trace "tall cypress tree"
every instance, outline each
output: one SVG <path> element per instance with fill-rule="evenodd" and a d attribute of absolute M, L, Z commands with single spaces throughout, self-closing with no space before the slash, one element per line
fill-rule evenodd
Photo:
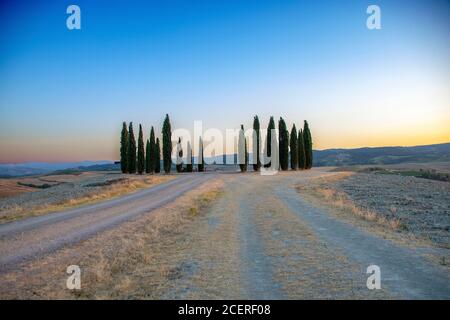
<path fill-rule="evenodd" d="M 177 160 L 176 169 L 178 173 L 181 173 L 183 169 L 183 161 L 182 163 L 183 152 L 181 144 L 181 139 L 180 136 L 178 141 L 177 148 Z"/>
<path fill-rule="evenodd" d="M 297 147 L 298 143 L 297 138 L 297 132 L 295 124 L 294 124 L 291 130 L 290 137 L 290 155 L 291 169 L 293 170 L 297 170 L 298 166 L 298 152 Z"/>
<path fill-rule="evenodd" d="M 245 145 L 245 170 L 244 170 L 246 173 L 248 165 L 249 161 L 249 156 L 247 142 L 247 141 L 246 137 L 244 141 Z"/>
<path fill-rule="evenodd" d="M 280 166 L 281 170 L 288 170 L 289 164 L 289 158 L 288 141 L 289 137 L 287 129 L 286 124 L 283 118 L 280 117 L 279 124 L 278 122 L 279 128 L 279 152 Z"/>
<path fill-rule="evenodd" d="M 198 165 L 198 172 L 204 172 L 205 166 L 204 159 L 203 146 L 203 142 L 202 137 L 199 137 L 199 148 Z"/>
<path fill-rule="evenodd" d="M 145 166 L 145 153 L 144 146 L 143 133 L 141 123 L 139 126 L 138 146 L 138 167 L 137 169 L 139 174 L 141 174 L 144 172 Z"/>
<path fill-rule="evenodd" d="M 266 143 L 266 152 L 265 157 L 271 158 L 271 135 L 272 129 L 275 129 L 275 124 L 273 116 L 271 116 L 270 119 L 269 124 L 267 128 Z M 269 168 L 271 165 L 271 161 L 269 161 L 265 159 L 264 163 L 264 167 Z"/>
<path fill-rule="evenodd" d="M 126 122 L 123 122 L 123 125 L 121 133 L 120 151 L 120 155 L 121 169 L 122 173 L 127 173 L 128 171 L 128 133 L 127 126 Z"/>
<path fill-rule="evenodd" d="M 189 172 L 193 172 L 193 164 L 192 147 L 191 149 L 190 141 L 188 141 L 187 144 L 187 160 L 186 171 Z"/>
<path fill-rule="evenodd" d="M 313 156 L 312 147 L 312 139 L 311 134 L 308 123 L 305 119 L 304 124 L 304 128 L 303 132 L 305 149 L 305 154 L 306 164 L 305 168 L 307 169 L 311 169 L 312 167 Z"/>
<path fill-rule="evenodd" d="M 151 140 L 147 139 L 146 144 L 145 161 L 145 172 L 147 173 L 151 173 L 150 168 L 150 158 L 154 156 L 154 152 L 152 156 L 152 153 L 150 151 L 150 141 Z"/>
<path fill-rule="evenodd" d="M 239 150 L 238 149 L 239 155 L 239 165 L 241 172 L 245 172 L 247 169 L 247 164 L 248 160 L 246 140 L 244 133 L 244 128 L 242 124 L 239 133 L 239 140 L 238 144 Z"/>
<path fill-rule="evenodd" d="M 301 170 L 305 169 L 306 164 L 306 160 L 304 144 L 304 140 L 303 133 L 302 129 L 299 130 L 298 139 L 298 145 L 297 149 L 298 153 L 298 161 L 299 165 L 298 166 Z"/>
<path fill-rule="evenodd" d="M 253 125 L 254 134 L 256 135 L 256 141 L 253 141 L 254 143 L 256 142 L 256 146 L 253 147 L 253 167 L 254 171 L 259 171 L 261 166 L 260 151 L 260 124 L 259 119 L 257 115 L 255 115 Z"/>
<path fill-rule="evenodd" d="M 161 152 L 159 138 L 156 138 L 155 148 L 154 151 L 155 169 L 155 173 L 160 173 L 161 167 Z"/>
<path fill-rule="evenodd" d="M 136 143 L 133 128 L 132 122 L 131 121 L 129 125 L 128 136 L 128 172 L 132 174 L 137 172 L 136 171 Z"/>
<path fill-rule="evenodd" d="M 162 133 L 162 141 L 163 165 L 165 173 L 170 173 L 172 161 L 171 158 L 172 150 L 171 131 L 171 127 L 169 117 L 167 113 L 163 124 Z"/>
<path fill-rule="evenodd" d="M 155 170 L 156 161 L 155 158 L 155 147 L 156 149 L 155 140 L 155 135 L 153 125 L 151 128 L 149 142 L 149 147 L 148 154 L 149 152 L 148 163 L 148 171 L 149 173 L 153 173 Z"/>

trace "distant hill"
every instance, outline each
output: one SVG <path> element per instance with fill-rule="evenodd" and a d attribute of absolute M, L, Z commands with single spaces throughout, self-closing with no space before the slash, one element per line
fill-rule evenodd
<path fill-rule="evenodd" d="M 344 166 L 353 165 L 376 164 L 396 164 L 410 162 L 414 162 L 419 163 L 423 162 L 450 161 L 450 143 L 441 144 L 407 147 L 383 147 L 348 149 L 337 149 L 313 150 L 314 166 Z M 223 163 L 223 155 L 205 159 L 210 162 Z M 233 155 L 226 155 L 227 164 L 232 164 L 237 158 L 237 154 Z M 251 161 L 252 155 L 250 152 L 249 158 Z"/>
<path fill-rule="evenodd" d="M 45 174 L 56 171 L 69 169 L 81 167 L 85 167 L 106 165 L 113 164 L 113 161 L 91 161 L 69 162 L 48 163 L 44 162 L 34 162 L 20 163 L 4 164 L 0 164 L 0 177 L 4 178 L 22 176 L 36 175 Z"/>
<path fill-rule="evenodd" d="M 415 162 L 450 161 L 450 142 L 443 144 L 408 147 L 379 147 L 369 148 L 347 149 L 339 149 L 315 150 L 313 154 L 315 166 L 341 166 L 354 165 L 377 164 L 396 164 L 410 162 Z"/>
<path fill-rule="evenodd" d="M 441 162 L 450 161 L 450 143 L 409 147 L 381 147 L 367 148 L 314 150 L 314 166 L 336 166 L 388 164 L 411 163 L 411 162 L 420 163 L 440 161 Z M 55 163 L 33 162 L 14 164 L 0 164 L 0 178 L 47 174 L 51 173 L 56 174 L 70 173 L 84 171 L 105 171 L 120 170 L 120 164 L 116 164 L 112 161 L 91 161 L 71 162 Z M 222 163 L 225 156 L 221 155 L 210 158 L 204 158 L 209 162 Z M 236 155 L 226 155 L 226 160 L 227 164 L 232 164 L 237 157 Z M 252 159 L 252 154 L 250 154 L 248 159 Z"/>

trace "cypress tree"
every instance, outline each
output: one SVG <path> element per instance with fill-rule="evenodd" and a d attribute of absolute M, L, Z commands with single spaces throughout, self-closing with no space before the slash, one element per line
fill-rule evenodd
<path fill-rule="evenodd" d="M 150 143 L 149 139 L 147 139 L 146 144 L 145 161 L 145 172 L 148 173 L 146 174 L 151 173 L 150 166 L 150 158 L 154 156 L 154 152 L 152 156 L 152 153 L 150 151 Z"/>
<path fill-rule="evenodd" d="M 305 154 L 306 164 L 305 168 L 307 169 L 311 169 L 312 167 L 313 156 L 312 147 L 312 139 L 308 123 L 305 119 L 304 123 L 304 127 L 303 134 L 304 138 Z"/>
<path fill-rule="evenodd" d="M 244 170 L 246 173 L 248 165 L 249 161 L 249 156 L 247 144 L 247 140 L 245 137 L 244 141 L 245 145 L 245 170 Z"/>
<path fill-rule="evenodd" d="M 205 166 L 204 162 L 203 145 L 202 137 L 199 137 L 199 148 L 198 165 L 198 172 L 204 172 Z"/>
<path fill-rule="evenodd" d="M 131 121 L 129 125 L 128 138 L 128 172 L 132 174 L 137 172 L 136 171 L 136 144 L 135 137 L 134 135 L 132 122 Z"/>
<path fill-rule="evenodd" d="M 304 140 L 303 133 L 302 129 L 299 130 L 298 139 L 298 145 L 297 149 L 298 153 L 298 161 L 299 165 L 298 166 L 301 170 L 305 169 L 306 164 L 306 160 L 304 144 Z"/>
<path fill-rule="evenodd" d="M 186 171 L 189 172 L 193 172 L 193 163 L 192 150 L 189 140 L 187 143 L 187 160 Z"/>
<path fill-rule="evenodd" d="M 161 165 L 161 155 L 160 157 L 161 152 L 159 138 L 156 138 L 156 140 L 154 152 L 155 169 L 155 173 L 160 173 Z"/>
<path fill-rule="evenodd" d="M 156 161 L 155 158 L 155 147 L 156 149 L 155 140 L 155 135 L 153 125 L 151 128 L 150 134 L 149 145 L 149 149 L 148 154 L 149 152 L 148 163 L 148 171 L 149 173 L 153 173 L 155 170 Z"/>
<path fill-rule="evenodd" d="M 294 124 L 291 130 L 290 139 L 290 155 L 291 169 L 293 170 L 297 170 L 298 166 L 298 152 L 297 147 L 298 143 L 297 138 L 297 132 L 295 124 Z"/>
<path fill-rule="evenodd" d="M 274 116 L 271 116 L 267 130 L 266 141 L 266 152 L 265 157 L 267 157 L 264 162 L 264 167 L 269 168 L 271 165 L 271 161 L 269 161 L 269 160 L 271 156 L 271 135 L 272 129 L 275 129 L 275 123 L 273 117 Z"/>
<path fill-rule="evenodd" d="M 284 119 L 280 117 L 279 124 L 278 122 L 279 128 L 279 151 L 280 167 L 282 171 L 288 170 L 289 164 L 289 159 L 288 141 L 289 137 L 288 133 Z"/>
<path fill-rule="evenodd" d="M 177 145 L 177 158 L 176 169 L 178 173 L 181 173 L 183 169 L 183 161 L 182 163 L 183 152 L 181 144 L 181 139 L 180 136 Z"/>
<path fill-rule="evenodd" d="M 163 165 L 165 173 L 170 173 L 172 161 L 171 158 L 172 150 L 171 131 L 171 127 L 169 117 L 167 113 L 163 124 L 162 133 L 162 141 Z"/>
<path fill-rule="evenodd" d="M 254 171 L 259 171 L 261 166 L 260 153 L 260 124 L 259 119 L 257 115 L 255 115 L 253 124 L 253 128 L 254 132 L 253 133 L 256 137 L 255 136 L 253 143 L 257 145 L 255 146 L 254 144 L 253 149 L 253 167 Z M 255 159 L 256 156 L 256 161 Z"/>
<path fill-rule="evenodd" d="M 141 123 L 139 126 L 138 146 L 138 173 L 141 174 L 144 172 L 145 166 L 145 154 L 143 137 L 143 133 Z"/>
<path fill-rule="evenodd" d="M 127 173 L 128 171 L 128 133 L 127 126 L 126 122 L 123 122 L 123 125 L 121 133 L 120 151 L 120 155 L 121 169 L 122 173 Z"/>
<path fill-rule="evenodd" d="M 248 156 L 245 134 L 244 136 L 244 128 L 242 124 L 239 133 L 239 137 L 238 146 L 239 150 L 238 151 L 239 165 L 241 172 L 245 172 L 247 170 Z"/>

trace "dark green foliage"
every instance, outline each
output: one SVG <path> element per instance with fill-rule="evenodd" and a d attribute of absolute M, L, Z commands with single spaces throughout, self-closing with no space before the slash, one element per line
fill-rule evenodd
<path fill-rule="evenodd" d="M 161 152 L 159 138 L 156 138 L 155 148 L 154 151 L 155 169 L 155 173 L 160 173 L 161 167 L 161 155 L 160 157 Z"/>
<path fill-rule="evenodd" d="M 120 155 L 121 169 L 122 173 L 127 173 L 128 171 L 128 133 L 127 126 L 126 122 L 123 122 L 123 125 L 121 133 L 120 150 Z"/>
<path fill-rule="evenodd" d="M 267 129 L 266 144 L 266 152 L 265 157 L 271 158 L 271 130 L 274 129 L 275 129 L 275 123 L 273 117 L 270 117 L 270 119 L 269 124 Z M 271 165 L 271 161 L 264 160 L 264 167 L 269 168 Z"/>
<path fill-rule="evenodd" d="M 152 173 L 152 171 L 150 169 L 150 165 L 149 165 L 151 156 L 152 157 L 154 157 L 154 152 L 153 155 L 150 151 L 150 143 L 149 139 L 147 139 L 146 144 L 145 161 L 145 172 L 148 173 Z"/>
<path fill-rule="evenodd" d="M 298 168 L 302 170 L 305 169 L 306 161 L 305 151 L 304 144 L 304 140 L 303 133 L 302 129 L 299 130 L 298 139 L 298 163 Z"/>
<path fill-rule="evenodd" d="M 253 128 L 254 132 L 255 130 L 256 136 L 256 162 L 255 159 L 255 154 L 253 154 L 253 167 L 254 171 L 259 171 L 261 166 L 260 151 L 260 124 L 258 116 L 257 115 L 254 117 Z"/>
<path fill-rule="evenodd" d="M 199 144 L 199 148 L 198 165 L 198 172 L 204 172 L 205 168 L 204 160 L 203 147 L 203 141 L 201 137 L 200 136 Z"/>
<path fill-rule="evenodd" d="M 311 169 L 312 167 L 313 158 L 312 147 L 312 139 L 308 123 L 305 119 L 304 124 L 303 137 L 304 137 L 305 157 L 306 161 L 305 162 L 305 168 L 307 169 Z"/>
<path fill-rule="evenodd" d="M 192 149 L 190 143 L 189 141 L 187 147 L 188 149 L 187 154 L 188 158 L 190 154 L 191 160 L 190 158 L 190 163 L 187 163 L 186 167 L 186 171 L 189 172 L 193 172 L 193 159 L 194 161 L 192 154 Z"/>
<path fill-rule="evenodd" d="M 163 165 L 165 173 L 170 173 L 172 161 L 171 158 L 172 150 L 171 131 L 171 127 L 169 117 L 167 113 L 163 124 L 162 133 L 162 139 L 163 147 L 162 145 L 163 161 Z"/>
<path fill-rule="evenodd" d="M 279 154 L 280 166 L 281 170 L 288 170 L 289 164 L 289 156 L 288 141 L 289 137 L 285 122 L 281 116 L 278 124 L 279 128 Z"/>
<path fill-rule="evenodd" d="M 20 182 L 21 181 L 17 182 L 18 185 L 23 186 L 34 188 L 41 189 L 47 189 L 58 185 L 62 183 L 52 184 L 50 184 L 46 183 L 38 185 L 30 183 Z"/>
<path fill-rule="evenodd" d="M 298 151 L 297 149 L 298 145 L 297 136 L 297 132 L 295 124 L 294 124 L 291 130 L 290 137 L 290 157 L 291 169 L 293 170 L 297 170 L 298 166 Z"/>
<path fill-rule="evenodd" d="M 132 123 L 131 121 L 129 125 L 128 136 L 128 172 L 131 173 L 136 173 L 136 143 L 133 128 Z"/>
<path fill-rule="evenodd" d="M 153 173 L 155 170 L 156 163 L 155 154 L 155 147 L 156 149 L 155 140 L 155 135 L 153 125 L 151 128 L 149 142 L 149 146 L 147 152 L 147 159 L 146 172 L 149 173 Z"/>
<path fill-rule="evenodd" d="M 138 148 L 138 173 L 141 174 L 144 172 L 145 168 L 145 155 L 144 144 L 142 127 L 143 126 L 139 125 Z"/>
<path fill-rule="evenodd" d="M 182 156 L 183 158 L 183 151 L 181 147 L 181 138 L 179 137 L 178 143 L 181 149 L 177 150 L 178 154 L 179 155 L 177 155 L 180 162 L 176 164 L 176 169 L 178 173 L 181 173 L 183 169 Z"/>
<path fill-rule="evenodd" d="M 245 138 L 245 171 L 247 171 L 247 168 L 249 160 L 249 156 L 247 144 L 247 140 Z"/>

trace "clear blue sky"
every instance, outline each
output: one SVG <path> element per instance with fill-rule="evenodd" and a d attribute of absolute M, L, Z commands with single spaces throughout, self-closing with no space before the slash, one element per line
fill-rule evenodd
<path fill-rule="evenodd" d="M 91 0 L 27 1 L 2 1 L 0 12 L 0 162 L 117 159 L 121 121 L 143 123 L 147 136 L 151 124 L 159 131 L 165 112 L 170 114 L 174 127 L 192 128 L 194 120 L 203 120 L 205 127 L 236 128 L 242 123 L 247 127 L 251 126 L 253 115 L 258 113 L 264 128 L 270 115 L 287 119 L 289 125 L 309 119 L 316 148 L 425 144 L 450 141 L 450 36 L 450 1 L 215 1 L 97 1 Z M 382 15 L 382 30 L 366 29 L 366 9 L 369 4 L 379 4 Z M 71 3 L 81 7 L 81 30 L 66 29 L 66 9 Z"/>

